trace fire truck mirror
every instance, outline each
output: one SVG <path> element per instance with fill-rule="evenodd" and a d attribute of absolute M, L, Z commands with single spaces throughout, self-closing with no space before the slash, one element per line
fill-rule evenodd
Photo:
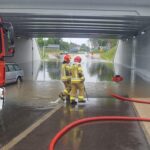
<path fill-rule="evenodd" d="M 8 30 L 8 37 L 10 44 L 11 47 L 14 46 L 14 31 L 12 26 L 10 26 Z"/>
<path fill-rule="evenodd" d="M 4 24 L 3 22 L 3 26 L 4 30 L 7 34 L 8 42 L 10 47 L 14 47 L 14 33 L 13 26 L 9 23 L 5 22 Z"/>
<path fill-rule="evenodd" d="M 7 45 L 7 51 L 5 57 L 10 57 L 14 56 L 15 51 L 14 48 L 14 32 L 13 28 L 11 24 L 9 24 L 9 26 L 7 28 L 7 40 L 8 38 Z"/>

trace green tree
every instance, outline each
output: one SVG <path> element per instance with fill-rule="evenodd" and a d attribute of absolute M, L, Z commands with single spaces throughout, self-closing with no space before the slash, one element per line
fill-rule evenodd
<path fill-rule="evenodd" d="M 98 39 L 99 48 L 101 46 L 107 46 L 108 42 L 108 39 Z"/>
<path fill-rule="evenodd" d="M 39 46 L 39 47 L 43 47 L 44 46 L 44 42 L 43 38 L 37 38 L 37 40 L 36 40 Z"/>
<path fill-rule="evenodd" d="M 89 51 L 89 47 L 87 46 L 85 45 L 87 44 L 82 44 L 80 48 L 80 51 Z"/>
<path fill-rule="evenodd" d="M 60 40 L 60 50 L 63 50 L 68 51 L 70 46 L 69 47 L 69 43 L 62 40 Z"/>
<path fill-rule="evenodd" d="M 117 41 L 119 40 L 115 39 L 109 39 L 95 38 L 90 38 L 89 40 L 92 46 L 92 50 L 93 48 L 94 50 L 101 47 L 109 46 L 111 48 L 115 47 L 117 45 Z"/>
<path fill-rule="evenodd" d="M 71 49 L 75 47 L 78 47 L 79 45 L 75 43 L 71 42 L 69 43 L 70 49 Z"/>
<path fill-rule="evenodd" d="M 47 43 L 46 41 L 46 46 L 50 44 L 60 44 L 60 39 L 58 38 L 48 38 Z"/>
<path fill-rule="evenodd" d="M 91 48 L 93 49 L 97 49 L 99 45 L 98 44 L 98 38 L 90 38 L 89 40 L 91 44 Z"/>
<path fill-rule="evenodd" d="M 117 39 L 110 39 L 109 42 L 110 40 L 111 48 L 112 48 L 116 46 L 118 41 Z"/>

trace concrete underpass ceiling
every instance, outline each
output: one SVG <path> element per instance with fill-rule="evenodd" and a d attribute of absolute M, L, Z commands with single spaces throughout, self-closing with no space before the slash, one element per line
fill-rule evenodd
<path fill-rule="evenodd" d="M 27 1 L 19 0 L 0 0 L 0 14 L 4 19 L 6 21 L 12 22 L 16 35 L 20 37 L 36 37 L 41 36 L 46 37 L 50 36 L 61 37 L 84 37 L 88 38 L 93 37 L 119 38 L 129 37 L 136 35 L 140 32 L 149 28 L 150 24 L 150 16 L 149 18 L 150 10 L 150 1 L 146 0 L 128 0 L 124 1 L 116 0 L 75 0 L 77 1 L 69 0 L 25 0 Z"/>

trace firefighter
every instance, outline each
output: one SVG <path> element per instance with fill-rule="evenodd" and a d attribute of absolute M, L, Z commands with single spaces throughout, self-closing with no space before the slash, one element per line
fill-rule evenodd
<path fill-rule="evenodd" d="M 71 86 L 70 99 L 70 103 L 72 104 L 76 104 L 77 102 L 75 101 L 77 94 L 78 90 L 79 91 L 78 98 L 78 102 L 85 102 L 84 97 L 85 93 L 84 88 L 84 83 L 85 77 L 84 79 L 83 71 L 81 66 L 81 62 L 82 60 L 80 56 L 76 56 L 74 59 L 74 63 L 71 67 Z"/>
<path fill-rule="evenodd" d="M 64 56 L 64 60 L 61 68 L 61 79 L 64 84 L 65 88 L 63 91 L 63 92 L 60 93 L 59 96 L 63 101 L 65 100 L 70 101 L 70 97 L 71 85 L 71 69 L 70 64 L 71 56 L 67 54 L 67 55 Z"/>

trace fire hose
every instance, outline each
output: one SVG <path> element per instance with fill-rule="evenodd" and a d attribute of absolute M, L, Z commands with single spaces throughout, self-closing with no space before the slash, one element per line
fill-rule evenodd
<path fill-rule="evenodd" d="M 135 117 L 119 116 L 99 116 L 97 117 L 93 117 L 80 119 L 73 122 L 66 126 L 56 134 L 56 135 L 52 140 L 50 143 L 49 148 L 49 150 L 54 150 L 56 144 L 61 137 L 70 130 L 75 127 L 81 124 L 88 123 L 88 122 L 105 121 L 145 121 L 150 122 L 150 118 L 145 118 Z M 128 98 L 112 93 L 111 96 L 120 100 L 125 101 L 140 103 L 146 104 L 150 104 L 150 101 L 143 100 L 139 100 L 132 98 Z"/>
<path fill-rule="evenodd" d="M 150 101 L 143 100 L 139 100 L 132 98 L 127 98 L 113 93 L 112 92 L 111 96 L 120 100 L 125 101 L 133 102 L 146 104 L 150 104 Z"/>
<path fill-rule="evenodd" d="M 143 100 L 139 100 L 132 98 L 127 98 L 113 93 L 112 92 L 111 96 L 120 100 L 124 101 L 128 101 L 133 102 L 146 104 L 150 104 L 150 101 Z M 123 80 L 123 77 L 120 75 L 115 75 L 112 79 L 112 81 L 117 82 L 119 82 Z"/>
<path fill-rule="evenodd" d="M 75 127 L 81 124 L 87 123 L 89 122 L 104 121 L 143 121 L 150 122 L 150 118 L 145 118 L 135 117 L 119 116 L 98 116 L 96 117 L 92 117 L 80 119 L 73 122 L 64 127 L 63 129 L 59 131 L 51 141 L 49 146 L 49 150 L 54 150 L 56 144 L 61 137 L 70 130 Z"/>

